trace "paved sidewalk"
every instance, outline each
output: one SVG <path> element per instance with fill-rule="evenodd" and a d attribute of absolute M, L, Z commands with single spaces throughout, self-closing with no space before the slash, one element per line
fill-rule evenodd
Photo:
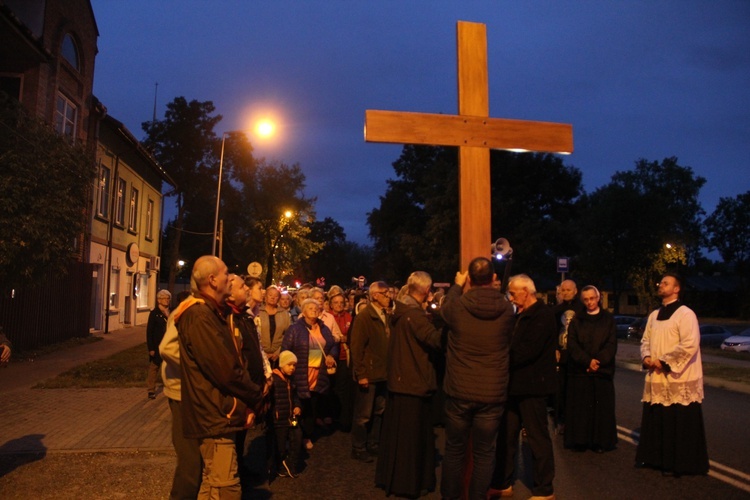
<path fill-rule="evenodd" d="M 144 388 L 116 389 L 31 389 L 40 381 L 54 376 L 80 364 L 107 356 L 145 342 L 145 325 L 116 331 L 107 335 L 100 341 L 70 348 L 46 355 L 34 361 L 13 361 L 6 369 L 0 369 L 0 396 L 4 402 L 0 406 L 0 454 L 27 453 L 114 451 L 171 451 L 171 417 L 166 399 L 159 390 L 155 400 L 148 400 L 144 382 Z M 640 370 L 640 366 L 623 360 L 639 359 L 638 345 L 621 343 L 618 350 L 620 368 Z M 708 378 L 705 383 L 750 394 L 750 386 Z M 712 355 L 711 362 L 725 360 Z M 749 367 L 750 362 L 739 361 Z"/>
<path fill-rule="evenodd" d="M 18 360 L 12 357 L 8 366 L 0 370 L 0 394 L 20 389 L 30 389 L 40 381 L 54 377 L 61 373 L 81 364 L 91 361 L 104 358 L 145 342 L 146 338 L 146 326 L 142 325 L 118 330 L 105 335 L 100 333 L 94 335 L 103 339 L 88 344 L 67 348 L 41 356 L 33 361 L 25 360 Z M 144 360 L 147 360 L 147 353 L 144 346 Z"/>
<path fill-rule="evenodd" d="M 119 330 L 102 336 L 103 340 L 54 352 L 32 361 L 12 361 L 7 368 L 0 370 L 0 395 L 4 403 L 0 406 L 0 454 L 98 451 L 171 450 L 171 417 L 165 397 L 159 392 L 155 400 L 148 400 L 144 381 L 144 388 L 112 389 L 32 389 L 38 382 L 55 376 L 73 367 L 89 361 L 100 359 L 145 342 L 145 325 Z M 147 355 L 144 348 L 144 363 L 147 363 Z"/>

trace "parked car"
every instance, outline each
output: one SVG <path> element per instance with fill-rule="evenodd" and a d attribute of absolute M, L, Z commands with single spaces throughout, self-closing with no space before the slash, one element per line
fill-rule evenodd
<path fill-rule="evenodd" d="M 750 329 L 746 329 L 738 334 L 727 338 L 723 341 L 721 345 L 721 349 L 726 350 L 740 352 L 750 352 Z"/>
<path fill-rule="evenodd" d="M 721 345 L 724 340 L 732 336 L 732 332 L 720 325 L 707 324 L 703 325 L 700 325 L 700 345 L 703 347 L 717 347 Z"/>
<path fill-rule="evenodd" d="M 631 339 L 640 340 L 643 336 L 648 317 L 642 317 L 644 318 L 639 318 L 628 326 L 627 331 L 626 338 Z"/>
<path fill-rule="evenodd" d="M 614 317 L 616 329 L 616 334 L 617 338 L 627 338 L 627 332 L 629 326 L 639 318 L 632 316 L 616 315 Z"/>

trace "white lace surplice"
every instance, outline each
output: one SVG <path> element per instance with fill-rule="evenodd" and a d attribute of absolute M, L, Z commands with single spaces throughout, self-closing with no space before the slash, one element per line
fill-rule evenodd
<path fill-rule="evenodd" d="M 650 313 L 641 343 L 641 358 L 650 357 L 667 363 L 671 369 L 669 374 L 648 372 L 646 376 L 642 401 L 648 403 L 665 405 L 678 404 L 687 405 L 694 402 L 702 402 L 704 395 L 702 366 L 700 348 L 700 336 L 698 320 L 694 312 L 684 305 L 678 308 L 669 319 L 662 321 L 657 320 L 658 310 Z"/>

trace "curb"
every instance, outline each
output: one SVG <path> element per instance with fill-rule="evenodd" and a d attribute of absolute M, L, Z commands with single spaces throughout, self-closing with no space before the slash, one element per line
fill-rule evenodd
<path fill-rule="evenodd" d="M 715 377 L 704 377 L 704 385 L 731 391 L 744 394 L 750 394 L 750 385 L 740 382 L 731 381 Z M 616 361 L 616 366 L 633 371 L 643 372 L 643 371 L 640 365 L 621 361 Z"/>

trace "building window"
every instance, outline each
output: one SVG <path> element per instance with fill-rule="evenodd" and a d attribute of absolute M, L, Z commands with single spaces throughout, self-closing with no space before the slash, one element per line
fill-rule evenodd
<path fill-rule="evenodd" d="M 154 202 L 152 199 L 148 199 L 147 208 L 146 220 L 147 224 L 145 237 L 150 240 L 154 239 L 153 238 L 153 234 L 154 212 Z"/>
<path fill-rule="evenodd" d="M 117 310 L 119 307 L 119 299 L 120 277 L 119 268 L 112 267 L 111 272 L 110 282 L 109 299 L 108 305 L 110 310 Z"/>
<path fill-rule="evenodd" d="M 138 191 L 135 187 L 131 187 L 131 192 L 129 212 L 129 218 L 128 227 L 130 231 L 135 232 L 137 231 L 137 223 L 138 201 Z"/>
<path fill-rule="evenodd" d="M 73 38 L 70 34 L 66 34 L 63 39 L 61 49 L 61 53 L 63 57 L 76 71 L 80 72 L 80 63 L 79 52 L 76 44 Z"/>
<path fill-rule="evenodd" d="M 55 128 L 58 133 L 69 138 L 73 139 L 75 135 L 77 115 L 77 108 L 74 103 L 73 103 L 61 94 L 58 93 L 57 98 L 57 102 L 55 116 Z"/>
<path fill-rule="evenodd" d="M 124 225 L 125 201 L 126 181 L 121 178 L 118 181 L 118 186 L 116 196 L 116 204 L 115 223 L 121 226 L 125 226 Z"/>
<path fill-rule="evenodd" d="M 149 289 L 148 285 L 149 273 L 142 273 L 138 275 L 138 288 L 137 309 L 149 309 Z"/>
<path fill-rule="evenodd" d="M 100 165 L 97 186 L 97 216 L 107 219 L 109 215 L 109 209 L 110 169 L 107 167 L 100 161 Z"/>

